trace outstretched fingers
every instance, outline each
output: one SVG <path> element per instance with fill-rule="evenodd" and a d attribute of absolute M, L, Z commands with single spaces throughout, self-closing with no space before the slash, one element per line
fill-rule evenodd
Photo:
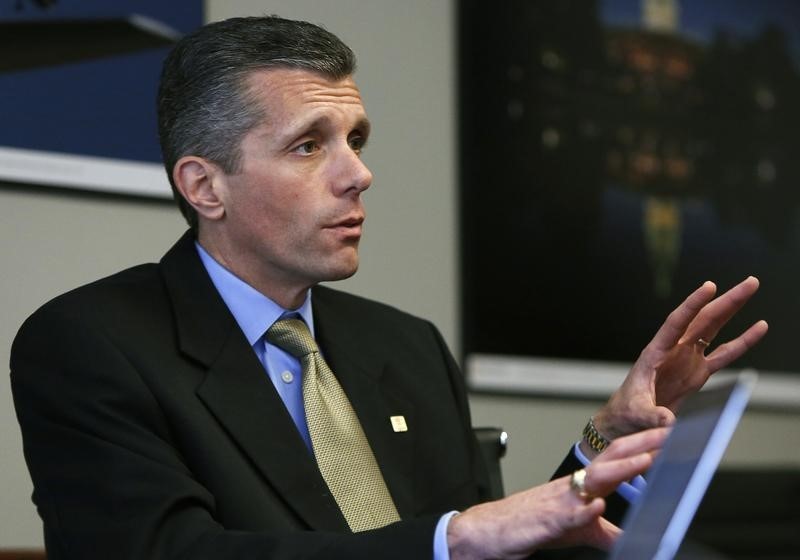
<path fill-rule="evenodd" d="M 712 282 L 706 281 L 683 301 L 676 309 L 671 312 L 652 340 L 651 345 L 655 350 L 667 351 L 678 343 L 685 334 L 689 326 L 708 303 L 712 301 L 716 292 L 716 285 Z"/>
<path fill-rule="evenodd" d="M 766 321 L 760 320 L 754 324 L 743 333 L 736 338 L 715 348 L 713 352 L 707 355 L 706 358 L 710 371 L 717 371 L 725 367 L 740 357 L 759 342 L 768 331 L 768 325 Z"/>
<path fill-rule="evenodd" d="M 653 349 L 665 352 L 679 343 L 687 340 L 693 343 L 701 339 L 706 342 L 711 342 L 722 328 L 747 302 L 755 294 L 759 287 L 759 282 L 757 278 L 750 276 L 715 299 L 716 286 L 713 282 L 707 281 L 691 294 L 672 312 L 656 334 L 651 343 Z"/>
<path fill-rule="evenodd" d="M 660 449 L 669 433 L 670 428 L 654 428 L 645 430 L 615 439 L 603 453 L 597 458 L 596 462 L 600 463 L 627 457 L 643 453 L 647 453 L 656 451 Z"/>
<path fill-rule="evenodd" d="M 686 334 L 692 341 L 701 338 L 709 342 L 713 340 L 724 326 L 747 302 L 755 294 L 759 287 L 759 282 L 757 278 L 750 276 L 703 307 L 688 327 Z"/>
<path fill-rule="evenodd" d="M 585 469 L 585 475 L 581 485 L 585 495 L 605 497 L 614 491 L 620 483 L 643 473 L 651 466 L 654 456 L 660 449 L 669 432 L 669 428 L 656 428 L 638 432 L 630 435 L 621 437 L 613 441 L 610 446 Z"/>
<path fill-rule="evenodd" d="M 602 462 L 595 462 L 586 470 L 585 491 L 590 496 L 605 497 L 612 493 L 623 482 L 631 479 L 647 471 L 653 462 L 653 454 L 646 452 Z"/>

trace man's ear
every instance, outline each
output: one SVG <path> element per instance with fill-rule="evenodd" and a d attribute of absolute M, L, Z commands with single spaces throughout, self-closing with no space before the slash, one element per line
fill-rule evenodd
<path fill-rule="evenodd" d="M 200 217 L 210 220 L 219 220 L 224 216 L 225 212 L 224 202 L 220 196 L 224 176 L 216 165 L 203 158 L 195 156 L 184 156 L 177 161 L 173 169 L 173 179 L 176 187 L 186 201 L 193 207 Z"/>

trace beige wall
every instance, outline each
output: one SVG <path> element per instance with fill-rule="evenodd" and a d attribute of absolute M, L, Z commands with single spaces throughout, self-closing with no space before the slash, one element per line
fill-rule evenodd
<path fill-rule="evenodd" d="M 375 174 L 375 183 L 365 196 L 369 213 L 361 271 L 341 287 L 388 302 L 433 320 L 457 351 L 456 185 L 455 170 L 454 38 L 453 1 L 438 0 L 381 0 L 293 1 L 208 0 L 208 19 L 270 13 L 322 23 L 349 43 L 359 56 L 360 69 L 357 75 L 375 129 L 365 158 Z M 0 326 L 0 360 L 8 362 L 8 349 L 17 327 L 34 308 L 57 293 L 134 263 L 156 260 L 184 228 L 177 212 L 167 205 L 0 189 L 0 260 L 3 264 L 0 285 L 4 320 Z M 597 404 L 476 396 L 472 398 L 475 423 L 504 425 L 512 434 L 510 453 L 504 465 L 508 489 L 518 489 L 547 477 Z M 0 546 L 31 546 L 41 544 L 41 528 L 29 499 L 31 486 L 21 455 L 21 444 L 6 381 L 0 387 Z M 800 464 L 800 419 L 797 414 L 749 413 L 729 453 L 729 461 Z"/>

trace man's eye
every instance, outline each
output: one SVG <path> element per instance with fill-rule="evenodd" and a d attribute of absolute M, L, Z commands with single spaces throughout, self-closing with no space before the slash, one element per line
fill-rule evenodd
<path fill-rule="evenodd" d="M 353 151 L 360 154 L 364 147 L 366 143 L 366 139 L 362 136 L 352 136 L 348 141 L 350 146 Z"/>
<path fill-rule="evenodd" d="M 317 150 L 317 146 L 316 142 L 312 141 L 308 141 L 303 143 L 296 147 L 294 151 L 301 154 L 307 154 L 305 155 L 311 154 Z"/>

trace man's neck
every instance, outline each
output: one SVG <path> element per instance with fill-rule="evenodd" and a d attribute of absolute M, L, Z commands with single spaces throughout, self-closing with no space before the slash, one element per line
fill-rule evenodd
<path fill-rule="evenodd" d="M 305 302 L 308 292 L 312 285 L 294 285 L 289 282 L 283 282 L 268 274 L 262 274 L 253 273 L 247 266 L 237 266 L 237 260 L 226 256 L 227 252 L 219 249 L 218 245 L 209 241 L 201 235 L 197 237 L 199 244 L 216 262 L 238 278 L 285 309 L 290 310 L 297 309 Z"/>

